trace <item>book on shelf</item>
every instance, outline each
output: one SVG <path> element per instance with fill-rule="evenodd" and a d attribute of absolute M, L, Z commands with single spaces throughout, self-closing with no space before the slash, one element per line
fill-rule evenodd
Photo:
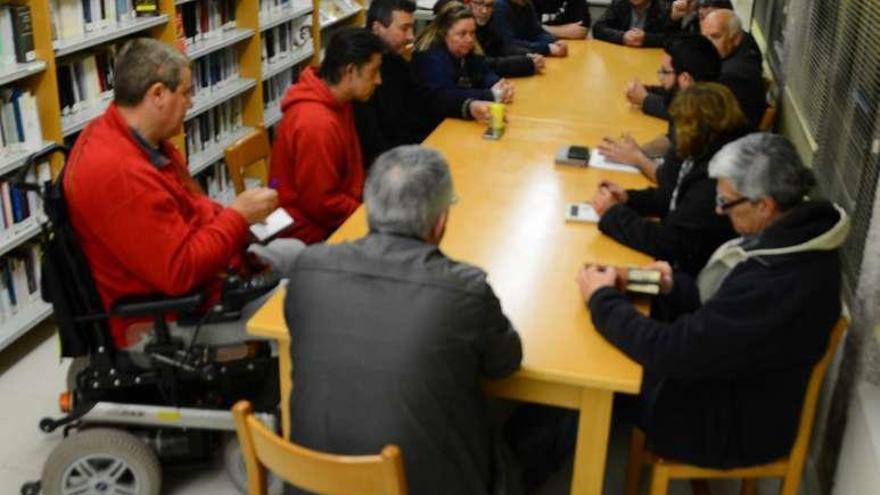
<path fill-rule="evenodd" d="M 29 244 L 4 255 L 0 260 L 0 322 L 5 322 L 29 306 L 41 301 L 40 290 L 41 269 L 40 264 L 42 253 L 42 247 L 38 244 Z"/>
<path fill-rule="evenodd" d="M 50 9 L 52 26 L 53 40 L 62 40 L 80 38 L 86 34 L 106 29 L 112 29 L 132 21 L 136 16 L 136 7 L 133 0 L 50 0 Z"/>
<path fill-rule="evenodd" d="M 26 63 L 36 60 L 30 7 L 26 5 L 0 5 L 0 66 L 18 63 Z"/>
<path fill-rule="evenodd" d="M 159 0 L 134 0 L 135 12 L 137 16 L 155 16 L 159 14 Z"/>
<path fill-rule="evenodd" d="M 225 87 L 231 81 L 240 77 L 240 66 L 239 61 L 233 48 L 226 48 L 196 59 L 192 64 L 193 86 L 193 98 L 197 100 L 203 98 L 209 98 L 211 94 Z"/>
<path fill-rule="evenodd" d="M 196 179 L 199 183 L 207 195 L 216 201 L 226 206 L 231 205 L 235 198 L 235 193 L 234 186 L 231 179 L 228 175 L 228 170 L 226 164 L 223 160 L 219 160 L 197 175 Z"/>
<path fill-rule="evenodd" d="M 112 44 L 101 48 L 86 56 L 69 60 L 65 63 L 58 64 L 56 71 L 61 111 L 62 116 L 71 116 L 84 111 L 103 109 L 113 97 L 114 71 L 116 49 Z"/>
<path fill-rule="evenodd" d="M 268 109 L 280 106 L 281 101 L 288 88 L 298 79 L 299 69 L 295 66 L 288 70 L 284 71 L 268 79 L 262 81 L 263 96 L 264 102 L 264 109 Z"/>
<path fill-rule="evenodd" d="M 183 42 L 177 42 L 187 46 L 197 46 L 201 41 L 213 39 L 221 36 L 223 32 L 237 27 L 235 5 L 234 0 L 198 0 L 176 6 L 176 15 L 180 17 L 181 27 L 178 31 L 178 39 L 182 36 Z"/>
<path fill-rule="evenodd" d="M 12 153 L 18 153 L 24 151 L 35 151 L 43 145 L 43 138 L 36 98 L 28 91 L 12 87 L 0 89 L 0 157 Z"/>
<path fill-rule="evenodd" d="M 221 141 L 242 127 L 242 103 L 240 97 L 236 97 L 208 110 L 185 122 L 184 127 L 186 138 L 185 144 L 188 157 L 204 152 L 214 147 Z"/>
<path fill-rule="evenodd" d="M 264 31 L 261 38 L 261 60 L 264 65 L 270 65 L 283 61 L 295 53 L 308 48 L 311 44 L 311 19 L 308 15 L 302 18 L 287 21 Z"/>
<path fill-rule="evenodd" d="M 261 17 L 265 19 L 270 16 L 281 12 L 292 7 L 293 3 L 291 0 L 260 0 L 259 5 Z"/>
<path fill-rule="evenodd" d="M 32 218 L 41 219 L 44 211 L 42 201 L 38 193 L 34 191 L 27 191 L 16 186 L 9 176 L 0 178 L 0 240 L 6 240 L 17 234 L 20 229 L 16 228 L 22 223 Z M 51 180 L 51 170 L 48 162 L 33 165 L 26 171 L 25 178 L 26 182 L 42 184 Z"/>

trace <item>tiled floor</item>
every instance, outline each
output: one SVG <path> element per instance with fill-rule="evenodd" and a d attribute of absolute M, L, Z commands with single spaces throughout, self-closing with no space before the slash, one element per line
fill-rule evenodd
<path fill-rule="evenodd" d="M 56 399 L 59 392 L 63 390 L 68 363 L 59 360 L 52 326 L 47 324 L 34 330 L 14 344 L 0 353 L 0 460 L 0 495 L 16 495 L 22 482 L 39 479 L 43 463 L 57 443 L 61 441 L 61 433 L 44 434 L 38 430 L 37 424 L 40 418 L 48 415 L 56 416 L 58 412 Z M 165 467 L 163 493 L 175 495 L 234 495 L 238 494 L 219 461 L 211 464 L 192 466 Z M 612 433 L 604 495 L 616 495 L 622 492 L 627 433 L 624 428 L 616 428 Z M 562 495 L 568 492 L 571 469 L 570 465 L 554 476 L 538 495 Z M 737 484 L 729 482 L 712 483 L 713 494 L 718 495 L 733 495 L 738 492 Z M 673 483 L 669 495 L 685 495 L 691 493 L 686 483 Z M 761 486 L 761 495 L 776 493 L 773 482 Z"/>

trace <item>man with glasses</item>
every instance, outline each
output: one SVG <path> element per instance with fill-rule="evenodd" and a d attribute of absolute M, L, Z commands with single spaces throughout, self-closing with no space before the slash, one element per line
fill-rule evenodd
<path fill-rule="evenodd" d="M 489 120 L 489 106 L 491 102 L 464 98 L 431 91 L 417 79 L 407 58 L 414 40 L 414 14 L 417 5 L 411 0 L 375 0 L 370 3 L 366 23 L 367 29 L 383 40 L 388 49 L 383 55 L 380 70 L 382 82 L 368 101 L 354 103 L 355 118 L 363 156 L 363 163 L 367 169 L 379 154 L 398 145 L 421 143 L 444 118 L 474 119 L 484 121 Z"/>
<path fill-rule="evenodd" d="M 718 79 L 721 69 L 721 61 L 717 51 L 709 40 L 700 35 L 690 34 L 682 34 L 667 41 L 660 67 L 657 72 L 660 86 L 645 87 L 636 79 L 629 83 L 627 90 L 627 98 L 632 102 L 638 101 L 646 113 L 655 106 L 661 107 L 667 121 L 669 118 L 667 107 L 678 92 L 689 87 L 698 82 L 712 82 Z M 656 167 L 665 160 L 661 158 L 674 151 L 674 130 L 670 121 L 668 132 L 640 146 L 628 133 L 619 139 L 606 138 L 597 147 L 611 161 L 635 165 L 649 180 L 656 181 Z M 633 92 L 638 92 L 638 96 L 633 96 Z"/>
<path fill-rule="evenodd" d="M 493 459 L 493 440 L 480 380 L 506 377 L 519 368 L 522 356 L 521 342 L 480 268 L 450 259 L 439 248 L 455 198 L 451 174 L 444 158 L 436 151 L 418 146 L 401 146 L 379 156 L 371 168 L 363 193 L 370 233 L 358 240 L 340 244 L 311 246 L 299 257 L 291 274 L 284 315 L 291 330 L 294 387 L 291 397 L 291 440 L 306 447 L 341 454 L 361 454 L 380 451 L 386 444 L 396 444 L 402 450 L 409 493 L 424 495 L 489 495 L 497 475 L 509 473 Z"/>
<path fill-rule="evenodd" d="M 661 321 L 644 316 L 614 287 L 618 274 L 614 268 L 589 267 L 581 270 L 576 279 L 598 332 L 644 368 L 637 424 L 644 430 L 655 454 L 697 465 L 724 469 L 766 463 L 789 454 L 797 433 L 800 411 L 810 373 L 827 347 L 830 331 L 841 314 L 839 249 L 848 233 L 848 218 L 842 208 L 829 202 L 806 198 L 816 183 L 812 174 L 802 163 L 794 147 L 783 137 L 771 134 L 752 134 L 726 145 L 711 161 L 708 173 L 717 180 L 718 214 L 727 215 L 740 236 L 720 246 L 696 279 L 672 270 L 662 261 L 651 266 L 661 271 L 661 294 L 653 305 L 664 308 L 668 318 Z"/>
<path fill-rule="evenodd" d="M 476 32 L 478 41 L 484 52 L 487 64 L 497 74 L 502 77 L 518 77 L 532 75 L 543 70 L 545 64 L 544 57 L 537 53 L 531 53 L 525 48 L 507 42 L 495 32 L 491 25 L 494 9 L 495 0 L 473 0 L 468 4 L 474 15 L 477 26 Z"/>

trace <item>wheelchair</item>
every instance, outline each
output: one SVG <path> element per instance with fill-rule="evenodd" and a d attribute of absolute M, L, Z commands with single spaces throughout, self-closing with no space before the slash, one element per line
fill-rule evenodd
<path fill-rule="evenodd" d="M 266 341 L 252 341 L 230 348 L 210 348 L 194 344 L 202 324 L 239 318 L 243 293 L 226 286 L 220 303 L 205 311 L 205 295 L 199 292 L 178 297 L 140 297 L 118 301 L 105 311 L 86 260 L 77 243 L 64 200 L 63 169 L 57 181 L 40 185 L 19 183 L 20 187 L 41 193 L 47 218 L 38 239 L 43 246 L 41 296 L 53 305 L 62 356 L 75 359 L 68 373 L 68 389 L 59 400 L 63 414 L 60 418 L 42 418 L 38 428 L 47 433 L 63 428 L 64 438 L 45 462 L 40 480 L 22 485 L 22 494 L 124 493 L 134 495 L 158 495 L 161 490 L 161 463 L 174 463 L 209 460 L 216 451 L 223 450 L 226 470 L 241 491 L 246 488 L 246 474 L 238 445 L 230 407 L 241 398 L 252 401 L 262 420 L 272 427 L 277 425 L 279 393 L 277 361 Z M 107 319 L 112 316 L 151 318 L 154 332 L 144 349 L 138 352 L 115 349 Z M 171 336 L 167 320 L 171 314 L 178 315 L 177 326 L 192 326 L 193 335 L 189 342 Z M 57 145 L 31 157 L 23 170 L 55 153 L 67 154 L 66 148 Z M 258 288 L 264 293 L 278 284 L 270 278 Z"/>

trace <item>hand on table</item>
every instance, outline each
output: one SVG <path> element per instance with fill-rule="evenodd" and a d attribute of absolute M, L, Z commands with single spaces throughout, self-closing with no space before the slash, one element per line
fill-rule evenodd
<path fill-rule="evenodd" d="M 636 165 L 648 158 L 633 137 L 628 134 L 624 134 L 621 138 L 617 140 L 607 137 L 603 138 L 603 140 L 597 147 L 602 154 L 609 160 L 615 162 Z"/>
<path fill-rule="evenodd" d="M 546 63 L 543 55 L 530 53 L 526 55 L 531 59 L 531 60 L 535 68 L 535 72 L 543 72 Z"/>
<path fill-rule="evenodd" d="M 563 40 L 558 40 L 549 44 L 550 56 L 555 57 L 566 57 L 568 53 L 567 45 Z"/>
<path fill-rule="evenodd" d="M 608 209 L 617 204 L 624 204 L 628 198 L 627 193 L 616 184 L 610 182 L 601 184 L 592 198 L 591 203 L 594 209 L 599 216 L 603 216 Z"/>
<path fill-rule="evenodd" d="M 493 95 L 501 95 L 500 102 L 507 104 L 512 103 L 515 91 L 515 87 L 511 82 L 504 79 L 501 79 L 491 88 Z"/>
<path fill-rule="evenodd" d="M 577 275 L 576 280 L 582 295 L 585 301 L 589 302 L 594 293 L 601 288 L 606 287 L 614 287 L 617 279 L 617 270 L 613 267 L 603 267 L 596 265 L 587 265 L 580 269 Z"/>
<path fill-rule="evenodd" d="M 640 47 L 644 44 L 645 33 L 643 30 L 636 28 L 632 28 L 624 33 L 623 37 L 623 41 L 624 45 L 629 46 L 636 47 Z"/>
<path fill-rule="evenodd" d="M 627 83 L 625 94 L 628 101 L 633 105 L 641 108 L 648 94 L 647 90 L 643 83 L 637 78 L 635 78 Z"/>
<path fill-rule="evenodd" d="M 469 104 L 469 113 L 474 120 L 481 122 L 487 122 L 491 119 L 490 106 L 491 102 L 479 100 L 472 100 Z"/>

